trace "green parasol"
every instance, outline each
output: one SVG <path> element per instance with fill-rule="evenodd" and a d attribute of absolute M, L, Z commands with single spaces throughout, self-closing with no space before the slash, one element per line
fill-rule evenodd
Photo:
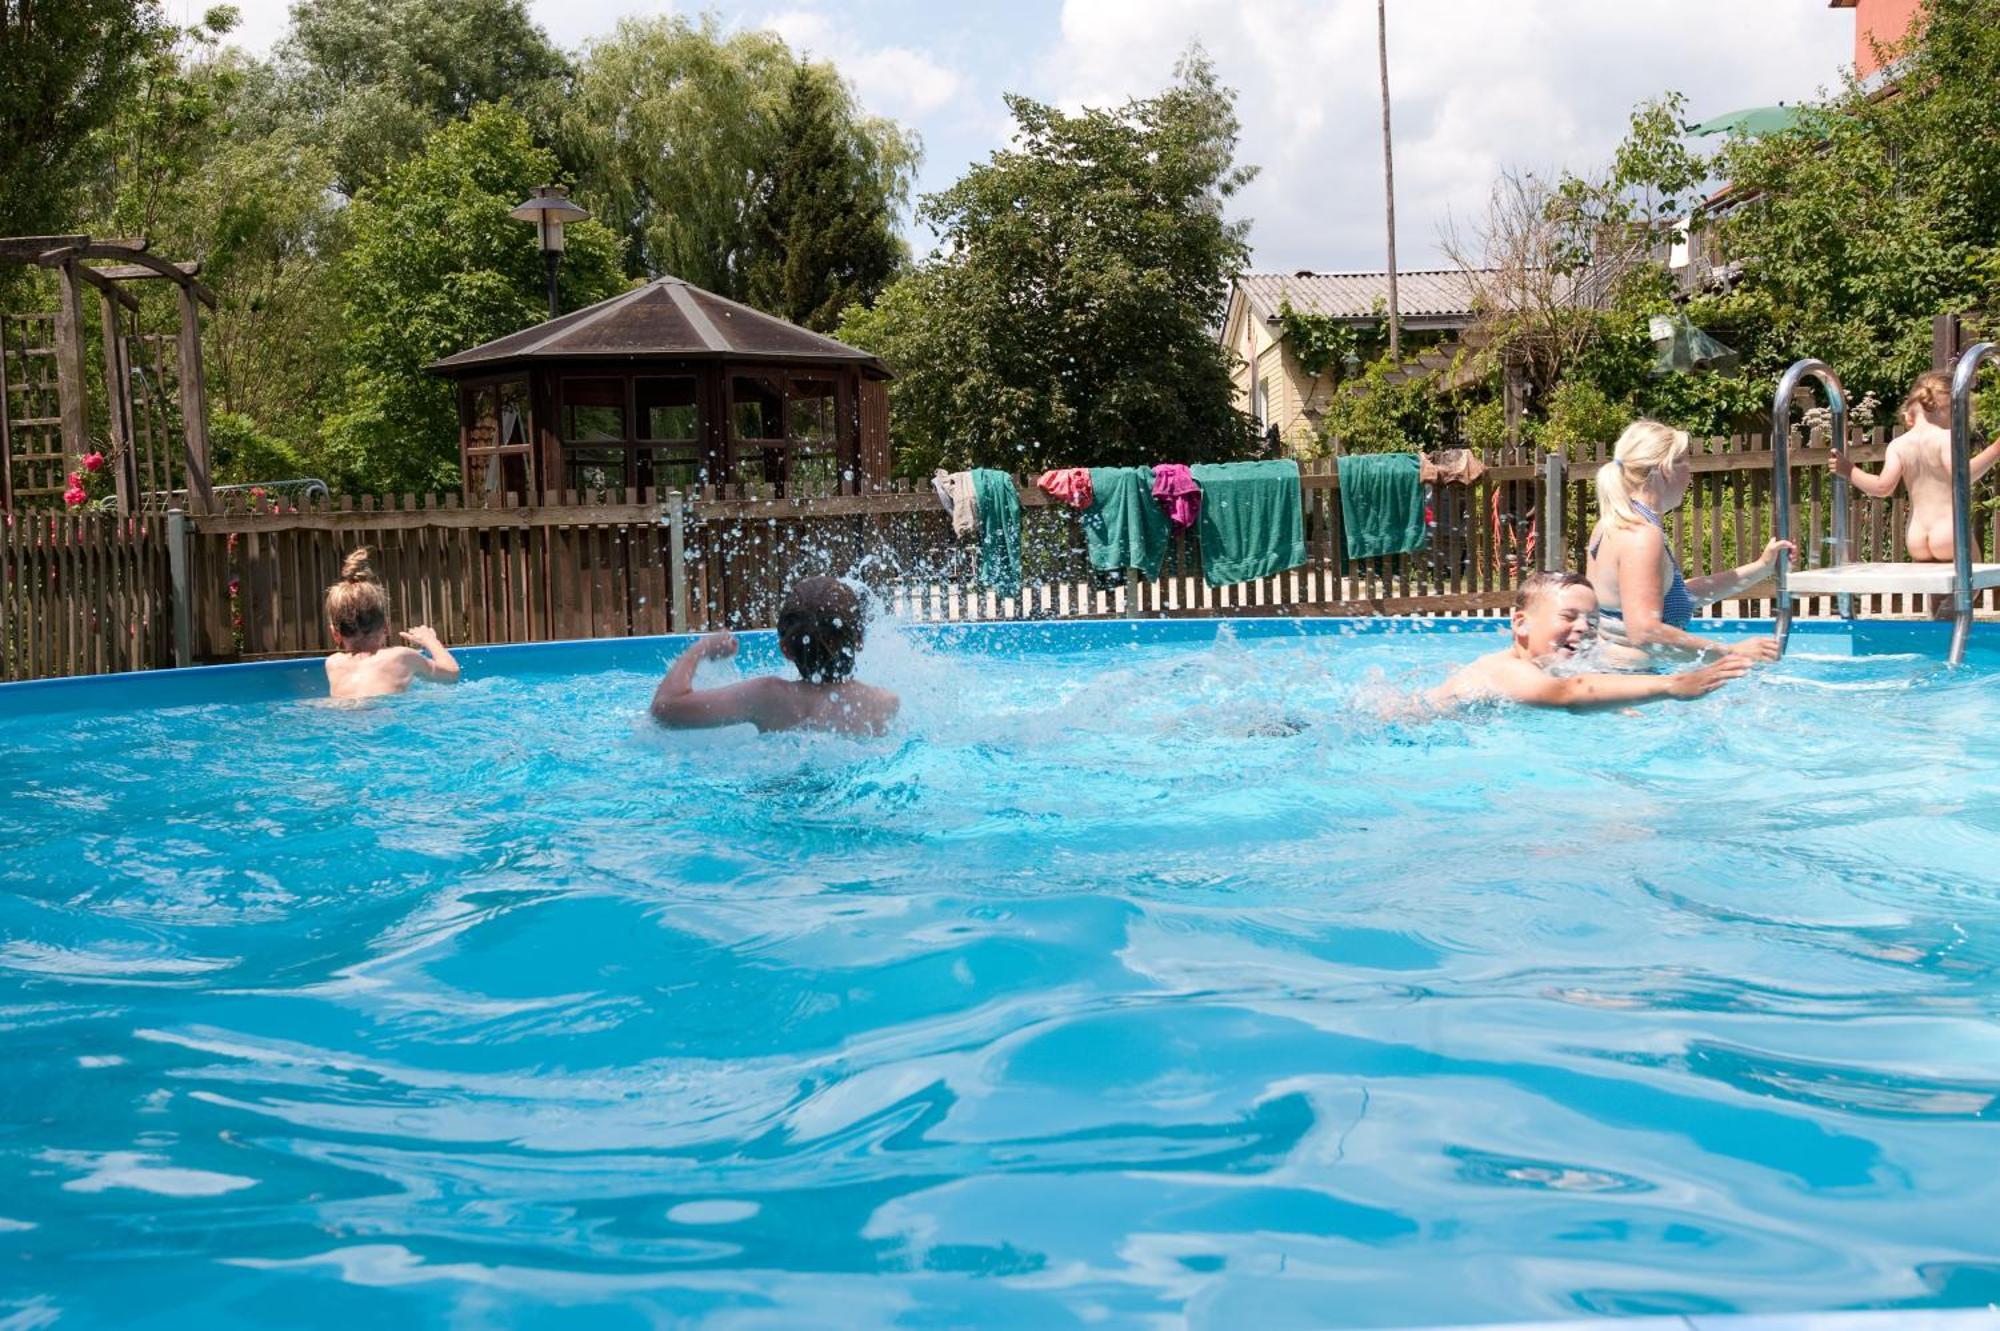
<path fill-rule="evenodd" d="M 1779 132 L 1797 127 L 1805 120 L 1805 112 L 1801 107 L 1780 105 L 1750 108 L 1729 113 L 1686 127 L 1686 133 L 1698 137 L 1727 134 L 1755 137 Z"/>

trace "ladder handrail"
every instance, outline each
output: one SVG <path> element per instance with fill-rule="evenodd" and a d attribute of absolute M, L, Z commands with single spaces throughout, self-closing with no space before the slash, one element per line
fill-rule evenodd
<path fill-rule="evenodd" d="M 1950 437 L 1954 528 L 1954 628 L 1950 659 L 1954 666 L 1962 661 L 1972 619 L 1972 539 L 1970 463 L 1972 412 L 1971 391 L 1982 362 L 2000 351 L 1993 342 L 1983 341 L 1964 349 L 1954 368 L 1951 383 L 1952 420 Z"/>
<path fill-rule="evenodd" d="M 1793 363 L 1780 379 L 1773 400 L 1771 439 L 1773 459 L 1773 527 L 1776 540 L 1791 539 L 1791 485 L 1789 450 L 1792 394 L 1809 377 L 1818 381 L 1826 396 L 1832 413 L 1832 446 L 1836 456 L 1845 457 L 1846 445 L 1847 398 L 1837 374 L 1821 360 L 1806 358 Z M 1788 640 L 1792 614 L 1788 585 L 1792 552 L 1781 552 L 1776 568 L 1774 608 L 1778 646 L 1781 654 Z M 1847 562 L 1846 478 L 1836 476 L 1832 503 L 1836 562 Z"/>

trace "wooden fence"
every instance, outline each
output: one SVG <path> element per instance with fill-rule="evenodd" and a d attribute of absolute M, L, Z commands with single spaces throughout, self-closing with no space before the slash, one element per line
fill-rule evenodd
<path fill-rule="evenodd" d="M 1160 579 L 1142 584 L 1090 570 L 1074 513 L 1023 484 L 1023 590 L 1006 598 L 977 585 L 974 544 L 957 540 L 928 485 L 903 483 L 875 494 L 779 497 L 755 487 L 559 496 L 537 507 L 470 507 L 455 495 L 302 501 L 234 495 L 219 510 L 189 517 L 177 552 L 164 517 L 19 513 L 0 539 L 0 679 L 328 652 L 320 599 L 348 550 L 371 545 L 399 626 L 428 621 L 451 643 L 511 643 L 770 625 L 787 582 L 826 571 L 860 578 L 897 614 L 912 621 L 1169 615 L 1483 614 L 1505 610 L 1520 576 L 1550 560 L 1581 568 L 1596 507 L 1591 483 L 1600 456 L 1565 461 L 1518 454 L 1494 456 L 1480 482 L 1432 488 L 1433 542 L 1422 552 L 1348 564 L 1334 464 L 1313 462 L 1302 467 L 1307 563 L 1270 578 L 1214 589 L 1201 578 L 1199 539 L 1176 535 Z M 1770 451 L 1760 438 L 1711 440 L 1696 460 L 1688 499 L 1669 517 L 1669 534 L 1689 577 L 1755 559 L 1771 531 Z M 1796 537 L 1822 563 L 1830 520 L 1825 451 L 1795 450 Z M 1904 503 L 1854 499 L 1854 558 L 1900 558 Z M 1862 598 L 1862 614 L 1922 614 L 1913 597 Z M 1708 614 L 1769 614 L 1768 584 Z M 176 552 L 187 630 L 173 633 Z M 2000 549 L 2000 524 L 1986 523 L 1980 544 Z M 1832 613 L 1822 597 L 1804 599 L 1801 614 Z M 1855 449 L 1857 459 L 1880 459 L 1880 438 Z"/>

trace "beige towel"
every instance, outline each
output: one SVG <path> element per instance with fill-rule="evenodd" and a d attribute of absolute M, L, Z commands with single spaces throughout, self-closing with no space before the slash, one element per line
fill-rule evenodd
<path fill-rule="evenodd" d="M 1470 449 L 1445 449 L 1433 455 L 1422 455 L 1421 480 L 1425 483 L 1445 483 L 1470 484 L 1477 481 L 1486 471 L 1485 465 Z"/>
<path fill-rule="evenodd" d="M 962 538 L 978 536 L 979 528 L 975 490 L 970 471 L 949 472 L 939 469 L 934 472 L 932 484 L 943 508 L 950 514 L 955 535 Z"/>

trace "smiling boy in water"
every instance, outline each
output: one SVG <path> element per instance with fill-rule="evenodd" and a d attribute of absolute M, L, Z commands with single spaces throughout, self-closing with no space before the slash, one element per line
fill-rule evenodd
<path fill-rule="evenodd" d="M 362 546 L 344 560 L 339 579 L 325 593 L 324 609 L 337 650 L 325 660 L 330 696 L 336 699 L 358 699 L 405 692 L 416 677 L 449 684 L 460 679 L 460 667 L 435 632 L 428 626 L 415 626 L 399 635 L 409 646 L 392 646 L 389 642 L 389 597 L 370 566 L 368 548 Z"/>
<path fill-rule="evenodd" d="M 781 608 L 777 629 L 780 652 L 799 670 L 800 680 L 763 676 L 699 692 L 692 687 L 696 669 L 705 660 L 730 658 L 738 651 L 735 637 L 728 632 L 709 633 L 683 652 L 657 687 L 649 710 L 656 721 L 673 729 L 709 728 L 749 722 L 762 731 L 810 729 L 865 736 L 881 735 L 898 711 L 900 699 L 895 693 L 851 679 L 864 634 L 864 618 L 859 598 L 851 588 L 833 577 L 808 577 L 792 585 Z"/>
<path fill-rule="evenodd" d="M 1667 698 L 1687 699 L 1702 696 L 1749 671 L 1748 659 L 1730 654 L 1711 664 L 1674 674 L 1566 673 L 1562 671 L 1596 635 L 1598 605 L 1594 588 L 1584 576 L 1570 572 L 1537 572 L 1525 579 L 1518 590 L 1512 615 L 1512 641 L 1507 648 L 1481 657 L 1458 670 L 1423 698 L 1428 707 L 1446 711 L 1482 700 L 1504 699 L 1531 705 L 1579 710 L 1627 705 Z"/>

